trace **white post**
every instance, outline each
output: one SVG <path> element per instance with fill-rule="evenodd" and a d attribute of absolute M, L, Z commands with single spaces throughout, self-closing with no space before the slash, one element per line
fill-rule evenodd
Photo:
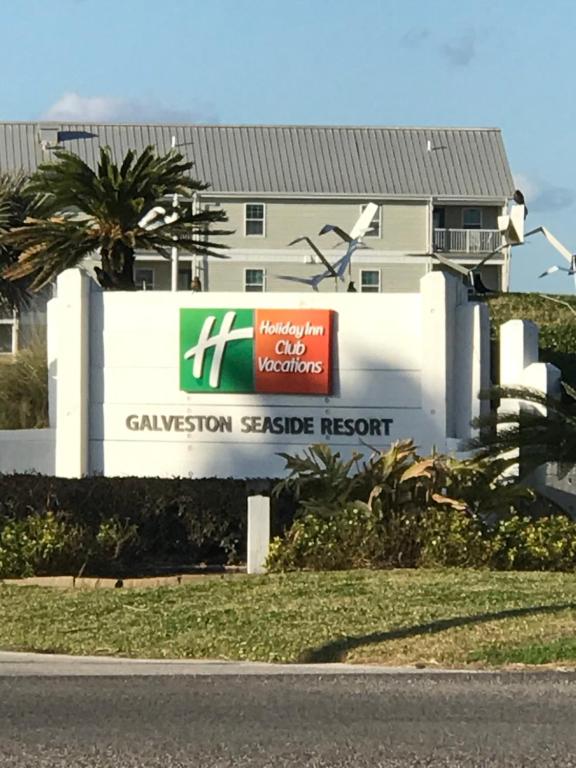
<path fill-rule="evenodd" d="M 171 247 L 171 291 L 174 292 L 178 290 L 178 281 L 179 257 L 177 245 L 176 244 Z M 173 194 L 173 209 L 177 208 L 178 204 L 178 194 Z M 176 137 L 174 134 L 171 139 L 171 148 L 173 151 L 176 147 Z M 176 242 L 176 236 L 172 239 Z"/>
<path fill-rule="evenodd" d="M 487 413 L 489 409 L 489 401 L 479 399 L 479 393 L 490 387 L 490 326 L 487 306 L 483 303 L 467 301 L 456 308 L 456 321 L 457 331 L 455 341 L 455 354 L 452 370 L 454 380 L 455 436 L 457 445 L 472 438 L 477 432 L 471 426 L 472 420 Z"/>
<path fill-rule="evenodd" d="M 457 305 L 467 299 L 467 292 L 458 280 L 439 271 L 427 273 L 420 281 L 421 299 L 422 365 L 421 373 L 422 387 L 422 414 L 427 426 L 427 431 L 431 437 L 430 444 L 420 448 L 427 452 L 434 447 L 441 452 L 446 451 L 449 443 L 447 438 L 455 434 L 455 410 L 453 364 L 455 355 L 456 311 Z"/>
<path fill-rule="evenodd" d="M 504 387 L 526 387 L 539 390 L 546 394 L 559 394 L 560 371 L 553 365 L 538 363 L 539 347 L 538 342 L 539 330 L 537 325 L 530 321 L 520 320 L 511 320 L 501 326 L 500 331 L 500 385 Z M 501 400 L 499 413 L 510 413 L 517 414 L 526 405 L 522 400 L 511 398 Z M 519 463 L 509 467 L 505 474 L 508 477 L 516 477 L 519 472 Z M 508 453 L 507 457 L 522 459 L 517 449 Z M 532 404 L 529 406 L 542 411 L 546 411 Z M 501 425 L 498 429 L 507 430 L 507 425 Z"/>
<path fill-rule="evenodd" d="M 270 497 L 259 495 L 248 496 L 248 519 L 247 542 L 247 574 L 259 574 L 265 572 L 265 563 L 269 553 L 270 533 Z"/>
<path fill-rule="evenodd" d="M 176 245 L 171 247 L 171 291 L 178 291 L 178 276 L 179 264 L 178 249 Z"/>
<path fill-rule="evenodd" d="M 522 380 L 524 369 L 533 363 L 538 362 L 538 326 L 531 321 L 519 320 L 510 320 L 501 326 L 500 331 L 500 385 L 508 387 L 524 385 Z"/>
<path fill-rule="evenodd" d="M 20 319 L 18 311 L 15 308 L 13 311 L 13 323 L 12 346 L 12 354 L 16 354 L 20 348 Z"/>
<path fill-rule="evenodd" d="M 193 215 L 197 215 L 199 213 L 200 205 L 199 206 L 198 192 L 194 192 L 192 199 L 192 211 Z M 197 261 L 197 255 L 195 251 L 192 255 L 192 271 L 191 278 L 199 277 Z"/>
<path fill-rule="evenodd" d="M 56 352 L 57 356 L 56 429 L 56 451 L 55 474 L 62 477 L 81 477 L 88 473 L 89 408 L 89 325 L 90 303 L 90 279 L 77 268 L 66 271 L 59 276 L 57 284 L 57 311 L 50 314 L 50 321 L 56 313 L 57 331 Z"/>

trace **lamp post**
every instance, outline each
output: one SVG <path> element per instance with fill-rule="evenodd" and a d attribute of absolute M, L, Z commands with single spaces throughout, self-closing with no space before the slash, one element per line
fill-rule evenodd
<path fill-rule="evenodd" d="M 178 291 L 178 285 L 179 257 L 177 244 L 177 236 L 173 236 L 173 243 L 171 250 L 171 291 Z M 173 196 L 173 208 L 175 214 L 178 204 L 178 195 L 176 192 Z M 176 136 L 172 136 L 171 143 L 171 149 L 176 149 Z"/>

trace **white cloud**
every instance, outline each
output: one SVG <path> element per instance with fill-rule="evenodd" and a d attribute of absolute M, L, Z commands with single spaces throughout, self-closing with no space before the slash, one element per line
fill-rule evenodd
<path fill-rule="evenodd" d="M 410 28 L 402 37 L 400 42 L 402 46 L 410 48 L 419 46 L 429 38 L 430 34 L 430 30 L 428 27 L 421 26 Z"/>
<path fill-rule="evenodd" d="M 476 55 L 476 34 L 475 30 L 471 30 L 443 44 L 440 50 L 452 66 L 465 67 L 469 64 Z"/>
<path fill-rule="evenodd" d="M 90 123 L 107 122 L 201 122 L 217 122 L 213 112 L 208 105 L 197 105 L 198 109 L 173 109 L 157 103 L 103 96 L 83 96 L 75 92 L 67 92 L 51 106 L 41 117 L 46 120 L 86 122 Z"/>
<path fill-rule="evenodd" d="M 539 193 L 539 189 L 534 179 L 522 173 L 514 173 L 513 176 L 514 182 L 517 189 L 521 190 L 525 197 L 526 201 L 535 199 Z"/>
<path fill-rule="evenodd" d="M 523 173 L 516 173 L 514 176 L 514 181 L 517 188 L 521 190 L 524 196 L 528 210 L 547 212 L 552 212 L 564 209 L 572 206 L 576 199 L 576 195 L 574 190 L 562 186 L 551 184 L 537 177 L 529 176 Z"/>

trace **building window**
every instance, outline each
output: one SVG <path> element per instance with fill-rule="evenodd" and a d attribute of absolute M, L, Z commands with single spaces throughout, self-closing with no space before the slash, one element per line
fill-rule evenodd
<path fill-rule="evenodd" d="M 445 207 L 433 207 L 433 229 L 445 229 L 446 211 Z"/>
<path fill-rule="evenodd" d="M 482 210 L 479 208 L 464 208 L 462 212 L 462 223 L 464 229 L 482 229 Z"/>
<path fill-rule="evenodd" d="M 245 236 L 265 236 L 265 206 L 261 203 L 249 203 L 245 205 Z"/>
<path fill-rule="evenodd" d="M 14 313 L 6 311 L 2 311 L 0 315 L 0 354 L 13 354 L 16 350 L 16 317 Z"/>
<path fill-rule="evenodd" d="M 363 270 L 361 272 L 361 292 L 380 292 L 380 270 Z"/>
<path fill-rule="evenodd" d="M 381 206 L 379 206 L 371 222 L 369 230 L 366 232 L 365 237 L 370 237 L 381 238 Z M 361 205 L 361 213 L 366 209 L 366 205 Z"/>
<path fill-rule="evenodd" d="M 140 290 L 154 290 L 155 284 L 155 270 L 152 268 L 135 268 L 134 277 L 135 287 Z"/>
<path fill-rule="evenodd" d="M 192 278 L 192 264 L 184 264 L 179 266 L 178 271 L 178 291 L 186 290 L 190 290 L 191 286 Z"/>
<path fill-rule="evenodd" d="M 264 269 L 245 269 L 244 274 L 244 292 L 264 292 Z"/>

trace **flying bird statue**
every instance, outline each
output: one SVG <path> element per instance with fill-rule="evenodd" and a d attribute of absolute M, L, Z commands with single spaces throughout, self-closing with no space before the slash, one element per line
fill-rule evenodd
<path fill-rule="evenodd" d="M 513 195 L 514 206 L 513 204 L 508 213 L 498 217 L 498 228 L 508 245 L 514 245 L 523 244 L 525 235 L 524 230 L 524 222 L 528 212 L 523 193 L 517 189 Z"/>
<path fill-rule="evenodd" d="M 537 277 L 542 278 L 546 276 L 554 273 L 560 271 L 566 272 L 568 275 L 573 277 L 575 285 L 576 287 L 576 256 L 573 256 L 571 262 L 570 267 L 566 267 L 558 265 L 554 265 L 550 267 Z"/>
<path fill-rule="evenodd" d="M 302 236 L 290 242 L 288 245 L 291 246 L 301 242 L 306 242 L 314 252 L 319 259 L 326 267 L 329 272 L 336 278 L 336 273 L 329 261 L 325 257 L 320 250 L 308 236 Z"/>
<path fill-rule="evenodd" d="M 290 242 L 289 246 L 302 242 L 306 242 L 321 262 L 327 268 L 323 272 L 307 277 L 302 277 L 290 275 L 276 275 L 280 279 L 307 285 L 317 292 L 319 284 L 328 277 L 334 277 L 337 286 L 339 281 L 344 281 L 344 275 L 350 264 L 351 258 L 355 250 L 362 245 L 362 238 L 370 230 L 373 219 L 378 209 L 377 204 L 369 203 L 365 208 L 349 233 L 338 226 L 328 224 L 322 227 L 319 234 L 322 235 L 333 231 L 348 245 L 345 254 L 332 265 L 311 239 L 306 236 L 301 236 Z"/>
<path fill-rule="evenodd" d="M 504 243 L 490 252 L 471 268 L 458 264 L 436 252 L 434 254 L 435 258 L 445 266 L 463 275 L 472 293 L 483 294 L 494 292 L 483 283 L 479 270 L 482 266 L 494 256 L 507 248 L 523 244 L 526 237 L 541 229 L 524 233 L 524 223 L 528 212 L 523 193 L 517 189 L 514 193 L 512 199 L 514 204 L 510 208 L 508 213 L 498 217 L 498 229 L 502 236 Z"/>
<path fill-rule="evenodd" d="M 567 247 L 562 244 L 553 234 L 542 225 L 526 233 L 526 237 L 534 234 L 541 233 L 554 248 L 558 252 L 565 258 L 569 266 L 553 265 L 538 276 L 541 278 L 559 271 L 566 272 L 569 276 L 573 276 L 576 286 L 576 254 L 572 254 Z"/>

